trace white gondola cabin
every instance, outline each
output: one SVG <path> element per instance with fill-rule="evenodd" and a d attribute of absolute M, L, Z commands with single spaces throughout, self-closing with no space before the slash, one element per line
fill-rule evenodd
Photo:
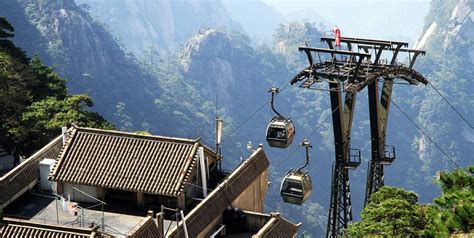
<path fill-rule="evenodd" d="M 286 148 L 291 145 L 295 134 L 295 128 L 293 122 L 289 119 L 279 116 L 274 116 L 268 125 L 266 133 L 266 139 L 268 143 L 271 147 L 282 148 Z"/>
<path fill-rule="evenodd" d="M 303 172 L 299 170 L 295 171 L 290 171 L 285 177 L 282 182 L 280 192 L 284 202 L 294 204 L 301 205 L 307 200 L 311 193 L 312 189 L 312 182 L 310 177 L 307 171 Z"/>
<path fill-rule="evenodd" d="M 302 170 L 307 166 L 308 166 L 310 157 L 308 149 L 312 147 L 309 141 L 306 138 L 300 146 L 305 147 L 306 153 L 306 162 L 303 166 L 296 170 L 291 170 L 287 173 L 282 182 L 280 190 L 280 193 L 284 201 L 285 202 L 294 204 L 301 205 L 307 200 L 311 193 L 312 189 L 312 182 L 307 170 L 306 172 Z"/>

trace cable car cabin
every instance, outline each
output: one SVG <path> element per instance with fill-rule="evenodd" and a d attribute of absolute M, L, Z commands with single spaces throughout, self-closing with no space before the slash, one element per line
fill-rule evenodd
<path fill-rule="evenodd" d="M 312 189 L 312 182 L 308 172 L 304 172 L 297 170 L 299 171 L 291 171 L 287 174 L 282 182 L 280 192 L 284 202 L 293 204 L 302 205 L 307 199 L 311 193 Z"/>
<path fill-rule="evenodd" d="M 283 148 L 287 148 L 292 142 L 294 137 L 295 131 L 294 125 L 292 121 L 283 117 L 275 116 L 270 122 L 267 128 L 266 139 L 271 147 Z"/>

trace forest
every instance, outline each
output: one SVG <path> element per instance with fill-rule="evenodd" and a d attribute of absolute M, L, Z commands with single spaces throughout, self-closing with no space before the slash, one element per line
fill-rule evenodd
<path fill-rule="evenodd" d="M 222 146 L 225 167 L 231 169 L 249 154 L 246 147 L 249 142 L 255 146 L 262 142 L 272 162 L 269 173 L 271 184 L 266 200 L 267 210 L 278 210 L 293 220 L 304 222 L 300 233 L 312 237 L 321 237 L 326 231 L 331 182 L 331 167 L 334 160 L 334 145 L 329 96 L 328 92 L 314 92 L 289 85 L 290 78 L 307 66 L 306 56 L 297 49 L 307 41 L 313 47 L 323 47 L 320 37 L 327 36 L 327 24 L 307 20 L 284 21 L 278 13 L 263 1 L 253 0 L 249 10 L 263 12 L 261 31 L 251 28 L 241 15 L 243 11 L 231 1 L 205 1 L 199 4 L 190 4 L 185 1 L 162 1 L 139 4 L 134 1 L 63 0 L 55 1 L 16 0 L 2 2 L 0 10 L 0 145 L 15 157 L 15 164 L 30 155 L 61 133 L 61 127 L 73 125 L 131 131 L 145 131 L 157 135 L 192 138 L 201 137 L 206 145 L 214 146 L 214 125 L 216 115 L 225 120 Z M 385 187 L 376 192 L 364 208 L 364 199 L 370 149 L 370 125 L 367 92 L 363 90 L 358 97 L 351 144 L 362 151 L 362 165 L 350 174 L 354 222 L 347 230 L 348 236 L 444 236 L 455 233 L 473 233 L 473 175 L 474 131 L 472 126 L 474 113 L 473 80 L 474 43 L 473 2 L 469 0 L 432 0 L 418 38 L 418 44 L 427 54 L 418 58 L 414 68 L 424 75 L 434 86 L 415 86 L 395 85 L 393 99 L 402 111 L 393 106 L 389 116 L 387 142 L 396 146 L 398 159 L 385 170 Z M 302 207 L 283 203 L 279 194 L 279 184 L 287 171 L 304 163 L 304 150 L 297 147 L 307 137 L 313 142 L 309 168 L 313 183 L 313 194 Z M 296 133 L 294 145 L 286 150 L 266 147 L 265 129 L 273 114 L 270 108 L 268 89 L 274 86 L 282 89 L 275 99 L 277 110 L 295 121 Z"/>

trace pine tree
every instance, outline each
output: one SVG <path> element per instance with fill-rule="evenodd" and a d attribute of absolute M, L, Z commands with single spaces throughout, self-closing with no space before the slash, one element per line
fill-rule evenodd
<path fill-rule="evenodd" d="M 396 237 L 414 237 L 418 236 L 423 232 L 425 223 L 424 215 L 418 201 L 417 197 L 414 193 L 405 191 L 402 189 L 388 186 L 384 186 L 372 195 L 367 205 L 361 214 L 362 220 L 354 223 L 349 226 L 346 233 L 350 237 L 365 237 L 369 236 Z"/>
<path fill-rule="evenodd" d="M 437 180 L 442 190 L 442 194 L 433 200 L 433 204 L 427 208 L 428 224 L 426 231 L 426 235 L 441 236 L 449 236 L 449 234 L 460 232 L 464 233 L 468 233 L 472 232 L 474 225 L 474 176 L 474 166 L 468 166 L 468 167 L 455 170 L 451 172 L 440 172 Z"/>
<path fill-rule="evenodd" d="M 0 17 L 0 145 L 15 156 L 15 163 L 19 162 L 20 155 L 28 156 L 43 146 L 55 136 L 60 134 L 62 126 L 70 126 L 73 122 L 80 126 L 85 126 L 101 128 L 113 128 L 113 126 L 97 113 L 86 110 L 93 105 L 92 99 L 86 95 L 68 95 L 65 79 L 56 74 L 53 69 L 44 65 L 37 55 L 30 60 L 21 49 L 15 46 L 11 40 L 14 29 L 6 19 Z"/>

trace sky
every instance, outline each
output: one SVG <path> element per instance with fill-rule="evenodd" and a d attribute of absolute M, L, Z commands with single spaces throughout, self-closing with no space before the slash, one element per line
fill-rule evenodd
<path fill-rule="evenodd" d="M 334 25 L 338 25 L 343 36 L 366 38 L 398 40 L 408 41 L 413 45 L 414 41 L 420 36 L 424 23 L 424 18 L 428 11 L 430 2 L 429 0 L 357 0 L 331 0 L 263 0 L 268 4 L 289 18 L 296 20 L 307 19 L 312 21 L 317 20 L 312 18 L 322 19 L 328 27 L 327 31 Z"/>

